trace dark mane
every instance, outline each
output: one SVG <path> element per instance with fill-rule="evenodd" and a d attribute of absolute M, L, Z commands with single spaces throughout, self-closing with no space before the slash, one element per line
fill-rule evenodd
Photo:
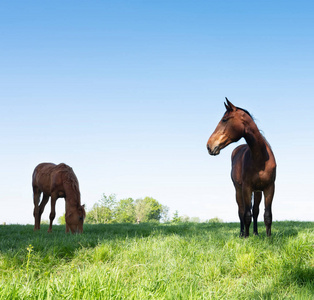
<path fill-rule="evenodd" d="M 254 119 L 252 115 L 246 110 L 239 107 L 236 107 L 236 108 L 241 110 L 248 114 L 251 118 L 254 122 Z"/>
<path fill-rule="evenodd" d="M 73 168 L 68 167 L 68 168 L 69 169 L 64 171 L 65 175 L 64 181 L 65 183 L 69 183 L 72 186 L 73 190 L 79 193 L 79 186 L 77 178 L 72 169 Z"/>
<path fill-rule="evenodd" d="M 76 176 L 72 168 L 69 166 L 63 163 L 61 163 L 55 167 L 57 169 L 64 173 L 64 183 L 66 183 L 70 184 L 74 191 L 78 192 L 79 194 L 79 184 Z"/>
<path fill-rule="evenodd" d="M 239 107 L 236 107 L 236 108 L 241 110 L 243 111 L 250 116 L 253 121 L 255 122 L 255 120 L 253 116 L 246 110 Z M 265 137 L 262 131 L 260 130 L 259 130 L 263 138 L 271 150 L 271 147 L 269 143 Z"/>

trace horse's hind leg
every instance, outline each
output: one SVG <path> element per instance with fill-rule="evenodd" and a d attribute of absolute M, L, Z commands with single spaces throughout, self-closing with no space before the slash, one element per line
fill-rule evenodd
<path fill-rule="evenodd" d="M 264 221 L 266 228 L 266 232 L 267 236 L 271 236 L 272 215 L 272 211 L 271 209 L 274 193 L 275 189 L 275 185 L 273 184 L 268 187 L 268 188 L 264 190 L 265 206 Z"/>
<path fill-rule="evenodd" d="M 43 194 L 43 197 L 39 206 L 39 225 L 41 221 L 41 217 L 44 211 L 44 209 L 49 199 L 49 195 L 45 194 Z"/>
<path fill-rule="evenodd" d="M 51 232 L 52 230 L 52 224 L 56 214 L 55 209 L 55 208 L 57 197 L 55 194 L 52 194 L 51 197 L 51 212 L 49 217 L 50 219 L 50 224 L 48 230 L 48 232 Z"/>
<path fill-rule="evenodd" d="M 38 188 L 33 186 L 33 193 L 34 209 L 33 214 L 35 221 L 34 230 L 39 230 L 40 228 L 40 222 L 39 205 L 41 192 Z"/>
<path fill-rule="evenodd" d="M 254 192 L 254 196 L 253 213 L 253 234 L 258 235 L 258 228 L 257 221 L 259 213 L 259 207 L 261 200 L 262 196 L 262 192 L 258 191 L 256 192 Z"/>

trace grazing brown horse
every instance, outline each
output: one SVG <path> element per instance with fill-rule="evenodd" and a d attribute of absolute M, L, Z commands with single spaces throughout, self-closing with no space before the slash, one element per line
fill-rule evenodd
<path fill-rule="evenodd" d="M 56 200 L 59 198 L 65 198 L 66 208 L 65 218 L 66 226 L 66 232 L 79 233 L 83 233 L 83 224 L 85 216 L 85 212 L 84 205 L 81 205 L 80 200 L 79 182 L 71 167 L 63 163 L 57 165 L 50 163 L 40 163 L 35 169 L 33 173 L 32 180 L 34 203 L 34 213 L 35 223 L 34 230 L 40 230 L 40 224 L 41 216 L 50 196 L 51 198 L 51 203 L 50 224 L 48 232 L 52 232 L 52 224 L 56 214 L 55 211 Z M 39 205 L 41 192 L 43 196 L 40 204 Z"/>
<path fill-rule="evenodd" d="M 259 206 L 262 196 L 262 191 L 264 194 L 265 207 L 264 220 L 267 236 L 271 236 L 272 212 L 271 208 L 275 189 L 276 165 L 275 158 L 270 146 L 257 127 L 252 117 L 246 110 L 236 107 L 226 98 L 226 104 L 225 102 L 226 111 L 207 143 L 207 148 L 210 155 L 218 155 L 220 151 L 231 143 L 236 142 L 243 136 L 247 144 L 238 146 L 232 153 L 232 167 L 231 176 L 236 192 L 236 199 L 238 206 L 238 210 L 240 221 L 240 236 L 249 236 L 249 229 L 252 217 L 251 208 L 252 210 L 252 193 L 254 193 L 253 216 L 253 227 L 254 234 L 258 235 L 257 220 L 259 212 Z"/>

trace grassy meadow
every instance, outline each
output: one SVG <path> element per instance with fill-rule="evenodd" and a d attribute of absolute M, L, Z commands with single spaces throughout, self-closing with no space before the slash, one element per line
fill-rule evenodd
<path fill-rule="evenodd" d="M 272 237 L 267 239 L 263 223 L 259 223 L 260 236 L 251 236 L 247 239 L 238 238 L 239 225 L 235 223 L 187 223 L 175 225 L 167 224 L 138 224 L 84 225 L 84 233 L 80 235 L 65 234 L 65 226 L 53 225 L 53 233 L 47 234 L 48 225 L 43 225 L 39 232 L 33 232 L 33 225 L 0 225 L 0 299 L 314 299 L 314 222 L 273 222 Z"/>

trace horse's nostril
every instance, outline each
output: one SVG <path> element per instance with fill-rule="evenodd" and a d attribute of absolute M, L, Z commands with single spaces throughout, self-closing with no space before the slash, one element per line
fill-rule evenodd
<path fill-rule="evenodd" d="M 209 145 L 207 143 L 207 149 L 209 154 L 212 154 L 212 151 Z"/>

